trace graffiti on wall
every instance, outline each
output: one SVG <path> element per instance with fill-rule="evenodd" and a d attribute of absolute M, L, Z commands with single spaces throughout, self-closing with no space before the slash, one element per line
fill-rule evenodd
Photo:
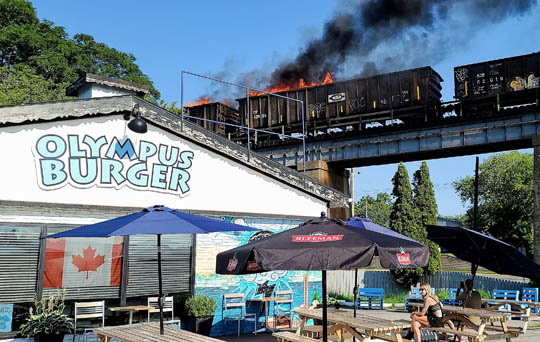
<path fill-rule="evenodd" d="M 319 295 L 321 291 L 321 273 L 314 271 L 307 272 L 295 271 L 276 271 L 254 274 L 234 276 L 215 274 L 216 255 L 221 252 L 297 226 L 304 221 L 296 220 L 270 218 L 222 217 L 222 220 L 261 229 L 257 232 L 228 232 L 213 234 L 206 236 L 197 236 L 195 295 L 204 295 L 213 297 L 218 305 L 212 329 L 212 336 L 218 336 L 236 334 L 237 325 L 232 321 L 223 321 L 222 303 L 223 295 L 227 293 L 243 293 L 246 300 L 246 312 L 251 313 L 256 313 L 259 321 L 259 327 L 263 324 L 265 317 L 265 311 L 260 301 L 250 300 L 272 295 L 275 291 L 292 290 L 293 294 L 293 307 L 298 307 L 306 301 L 310 304 L 315 290 Z M 269 318 L 273 319 L 274 309 L 274 303 L 269 303 Z M 253 330 L 253 324 L 242 324 L 243 329 L 247 332 Z M 307 289 L 304 283 L 304 278 L 307 274 Z"/>

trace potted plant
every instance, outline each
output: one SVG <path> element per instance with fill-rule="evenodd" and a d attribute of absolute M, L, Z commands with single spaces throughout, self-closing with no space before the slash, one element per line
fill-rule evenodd
<path fill-rule="evenodd" d="M 188 330 L 209 337 L 214 317 L 214 313 L 217 307 L 216 302 L 214 298 L 202 295 L 191 297 L 186 300 L 186 307 L 189 317 L 187 324 Z"/>
<path fill-rule="evenodd" d="M 73 319 L 69 318 L 64 312 L 64 308 L 65 290 L 59 291 L 55 294 L 53 294 L 47 298 L 43 298 L 34 302 L 34 307 L 30 307 L 25 323 L 21 325 L 21 333 L 26 337 L 34 337 L 34 341 L 39 342 L 62 342 L 65 334 L 73 331 L 74 327 Z"/>

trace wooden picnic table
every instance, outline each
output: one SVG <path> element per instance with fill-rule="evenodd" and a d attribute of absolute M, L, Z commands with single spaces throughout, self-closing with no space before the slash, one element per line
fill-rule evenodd
<path fill-rule="evenodd" d="M 397 322 L 363 314 L 357 314 L 357 318 L 352 316 L 352 311 L 348 310 L 335 310 L 329 309 L 327 316 L 329 325 L 328 329 L 328 333 L 333 333 L 337 335 L 340 342 L 343 342 L 345 333 L 349 333 L 360 341 L 367 342 L 374 338 L 397 342 L 402 342 L 401 332 L 406 329 L 411 329 L 411 323 Z M 292 311 L 297 314 L 302 321 L 295 334 L 300 335 L 308 319 L 315 319 L 322 320 L 322 309 L 296 309 Z"/>
<path fill-rule="evenodd" d="M 160 335 L 160 329 L 159 322 L 152 322 L 150 323 L 143 323 L 128 325 L 106 327 L 93 329 L 96 334 L 97 334 L 98 338 L 106 342 L 109 342 L 114 339 L 120 342 L 223 342 L 225 341 L 197 334 L 184 330 L 179 329 L 169 326 L 164 326 L 164 335 Z"/>
<path fill-rule="evenodd" d="M 511 338 L 519 336 L 520 331 L 513 329 L 509 329 L 506 323 L 508 318 L 506 312 L 480 309 L 464 308 L 466 307 L 444 305 L 443 310 L 445 314 L 443 320 L 444 326 L 451 320 L 459 324 L 456 330 L 444 327 L 440 328 L 427 328 L 430 330 L 439 332 L 445 335 L 449 334 L 469 337 L 469 340 L 482 342 L 481 341 L 500 339 L 506 339 L 507 342 L 511 342 Z M 472 316 L 479 317 L 480 324 L 476 324 L 468 318 Z M 459 326 L 466 326 L 469 330 L 463 331 L 459 330 Z M 414 303 L 413 305 L 419 308 L 423 306 L 423 303 Z"/>
<path fill-rule="evenodd" d="M 524 301 L 520 300 L 494 299 L 482 299 L 482 306 L 489 310 L 498 310 L 500 306 L 505 305 L 509 305 L 513 311 L 517 312 L 517 316 L 519 316 L 523 322 L 523 326 L 521 328 L 523 333 L 525 333 L 528 327 L 529 319 L 531 315 L 537 315 L 531 312 L 531 308 L 540 308 L 540 302 Z M 527 307 L 522 307 L 522 305 L 527 305 Z M 516 314 L 511 314 L 512 316 L 516 316 Z"/>

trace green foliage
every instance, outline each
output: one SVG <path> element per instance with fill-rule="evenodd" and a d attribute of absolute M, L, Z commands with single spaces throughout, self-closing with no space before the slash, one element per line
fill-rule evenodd
<path fill-rule="evenodd" d="M 434 274 L 440 270 L 440 250 L 438 245 L 432 242 L 427 239 L 427 225 L 436 225 L 438 211 L 434 192 L 433 185 L 430 179 L 429 169 L 425 160 L 414 174 L 413 179 L 413 204 L 417 215 L 418 232 L 417 236 L 419 237 L 418 241 L 428 245 L 430 253 L 429 262 L 425 270 L 426 270 L 428 274 Z"/>
<path fill-rule="evenodd" d="M 136 59 L 133 55 L 121 52 L 102 43 L 96 42 L 92 36 L 84 34 L 76 34 L 71 40 L 63 28 L 47 20 L 40 22 L 33 7 L 30 2 L 22 0 L 0 0 L 0 67 L 3 67 L 0 82 L 0 94 L 3 94 L 0 105 L 25 103 L 34 101 L 63 99 L 66 86 L 72 83 L 85 72 L 93 73 L 148 85 L 150 89 L 150 95 L 148 99 L 156 103 L 161 94 L 153 87 L 152 82 L 139 68 L 135 63 Z M 12 81 L 19 76 L 24 78 L 20 81 Z M 43 91 L 45 95 L 37 95 L 38 91 Z M 24 92 L 30 92 L 29 96 L 24 96 Z M 13 76 L 5 78 L 6 73 Z M 9 95 L 14 94 L 14 99 Z M 11 92 L 6 95 L 6 91 Z"/>
<path fill-rule="evenodd" d="M 390 217 L 390 229 L 419 241 L 423 241 L 426 234 L 418 226 L 418 217 L 417 210 L 413 204 L 412 190 L 410 184 L 408 173 L 403 163 L 400 163 L 394 177 L 392 178 L 393 188 L 392 194 L 395 198 Z M 404 269 L 390 270 L 396 282 L 401 286 L 406 288 L 413 284 L 418 282 L 420 278 L 425 272 L 422 268 Z"/>
<path fill-rule="evenodd" d="M 65 88 L 70 84 L 66 83 L 55 83 L 42 77 L 34 73 L 32 69 L 24 65 L 19 65 L 15 67 L 0 67 L 0 105 L 12 105 L 24 103 L 43 102 L 69 99 L 64 94 Z"/>
<path fill-rule="evenodd" d="M 315 299 L 316 300 L 320 303 L 321 303 L 321 299 L 316 290 L 316 289 L 313 290 L 312 299 L 312 303 Z"/>
<path fill-rule="evenodd" d="M 533 206 L 534 202 L 533 189 L 533 155 L 529 153 L 514 152 L 492 155 L 479 165 L 478 229 L 482 230 L 516 247 L 525 247 L 528 255 L 533 256 Z M 456 191 L 464 204 L 469 203 L 469 208 L 463 222 L 464 226 L 473 227 L 474 176 L 457 179 L 453 184 Z"/>
<path fill-rule="evenodd" d="M 374 223 L 387 227 L 389 226 L 390 218 L 390 214 L 392 210 L 392 201 L 390 195 L 386 193 L 378 193 L 376 198 L 369 196 L 363 196 L 355 205 L 355 216 L 366 216 L 370 218 Z M 366 208 L 366 203 L 367 205 L 367 211 Z"/>
<path fill-rule="evenodd" d="M 64 309 L 65 290 L 61 291 L 59 290 L 56 294 L 52 294 L 50 297 L 39 300 L 35 299 L 34 308 L 29 308 L 29 313 L 25 324 L 21 325 L 21 333 L 23 336 L 30 337 L 40 334 L 57 334 L 70 333 L 74 328 L 73 320 L 63 313 Z"/>
<path fill-rule="evenodd" d="M 195 297 L 191 297 L 186 300 L 186 308 L 189 315 L 196 317 L 203 317 L 213 315 L 217 307 L 216 302 L 214 298 L 202 295 L 200 295 Z"/>

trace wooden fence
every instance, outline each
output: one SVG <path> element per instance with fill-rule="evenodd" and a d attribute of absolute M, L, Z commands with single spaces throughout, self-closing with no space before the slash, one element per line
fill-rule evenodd
<path fill-rule="evenodd" d="M 387 294 L 401 293 L 406 291 L 397 284 L 389 271 L 358 270 L 358 286 L 365 288 L 383 288 L 386 295 Z M 329 271 L 327 278 L 328 291 L 334 293 L 345 295 L 352 295 L 354 284 L 354 271 Z M 475 280 L 475 288 L 490 292 L 494 289 L 520 290 L 524 287 L 528 287 L 528 282 L 524 281 L 516 281 L 493 277 L 476 275 Z M 438 272 L 437 274 L 424 277 L 420 282 L 426 282 L 436 289 L 458 288 L 459 282 L 471 277 L 471 274 L 458 272 Z"/>

